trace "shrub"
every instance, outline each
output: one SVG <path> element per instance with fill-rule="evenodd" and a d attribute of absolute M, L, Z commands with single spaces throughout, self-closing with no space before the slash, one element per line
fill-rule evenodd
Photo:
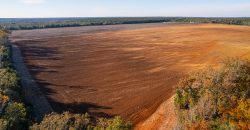
<path fill-rule="evenodd" d="M 0 119 L 0 130 L 8 130 L 8 121 L 4 119 Z"/>
<path fill-rule="evenodd" d="M 228 112 L 230 116 L 230 122 L 238 129 L 250 129 L 250 99 L 240 99 L 242 100 L 238 101 L 238 105 L 233 109 L 229 110 Z"/>
<path fill-rule="evenodd" d="M 6 46 L 8 45 L 0 45 L 0 49 L 1 63 L 1 67 L 4 68 L 8 68 L 10 65 L 10 51 L 9 47 Z"/>
<path fill-rule="evenodd" d="M 27 112 L 25 107 L 24 104 L 20 103 L 13 102 L 13 103 L 11 102 L 7 104 L 7 107 L 6 107 L 4 112 L 1 118 L 1 125 L 6 125 L 4 126 L 8 129 L 20 129 L 25 128 Z"/>
<path fill-rule="evenodd" d="M 88 114 L 72 114 L 68 112 L 64 112 L 63 114 L 59 114 L 53 113 L 46 116 L 44 118 L 40 124 L 36 123 L 30 128 L 33 130 L 129 130 L 132 128 L 130 123 L 125 122 L 121 117 L 115 117 L 112 119 L 108 119 L 102 118 L 98 119 L 97 123 L 92 123 Z"/>
<path fill-rule="evenodd" d="M 132 126 L 131 124 L 124 121 L 124 119 L 123 121 L 121 117 L 117 116 L 117 117 L 112 118 L 114 119 L 105 119 L 103 118 L 99 119 L 97 125 L 94 129 L 95 130 L 129 130 L 133 127 Z"/>
<path fill-rule="evenodd" d="M 2 91 L 6 91 L 6 89 L 10 89 L 15 90 L 19 87 L 17 87 L 18 85 L 18 78 L 16 74 L 13 70 L 9 69 L 0 69 L 0 90 Z"/>
<path fill-rule="evenodd" d="M 90 119 L 88 115 L 89 114 L 82 114 L 84 115 L 78 114 L 72 114 L 68 112 L 64 112 L 66 113 L 60 114 L 53 113 L 46 116 L 44 118 L 40 124 L 35 124 L 30 128 L 33 130 L 86 130 L 90 124 Z"/>
<path fill-rule="evenodd" d="M 0 94 L 0 102 L 1 104 L 5 103 L 9 101 L 9 97 L 3 94 Z"/>

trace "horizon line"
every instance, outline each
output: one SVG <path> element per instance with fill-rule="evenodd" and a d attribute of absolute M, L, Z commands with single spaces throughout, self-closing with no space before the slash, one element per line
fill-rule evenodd
<path fill-rule="evenodd" d="M 56 17 L 0 17 L 0 19 L 40 19 L 57 18 L 250 18 L 250 16 L 85 16 L 87 17 L 83 16 L 72 16 L 66 17 L 68 16 L 62 17 L 58 17 L 54 16 Z"/>

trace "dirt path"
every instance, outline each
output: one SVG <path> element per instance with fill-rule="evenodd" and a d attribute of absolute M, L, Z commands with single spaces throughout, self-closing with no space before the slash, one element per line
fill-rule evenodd
<path fill-rule="evenodd" d="M 33 79 L 28 70 L 23 60 L 20 49 L 15 45 L 12 45 L 12 58 L 13 64 L 16 69 L 18 74 L 21 78 L 21 82 L 25 100 L 27 103 L 32 105 L 34 111 L 33 111 L 36 119 L 34 119 L 40 121 L 44 116 L 45 115 L 50 113 L 54 110 L 52 108 L 43 94 L 40 90 L 36 83 Z"/>

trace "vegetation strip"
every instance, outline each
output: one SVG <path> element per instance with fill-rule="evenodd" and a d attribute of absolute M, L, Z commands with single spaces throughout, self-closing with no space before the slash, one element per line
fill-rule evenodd
<path fill-rule="evenodd" d="M 13 30 L 23 30 L 36 29 L 51 28 L 68 27 L 87 26 L 106 25 L 127 24 L 152 23 L 175 22 L 188 23 L 211 23 L 224 24 L 245 25 L 250 25 L 250 18 L 248 17 L 238 17 L 234 18 L 218 17 L 215 18 L 211 17 L 102 17 L 96 18 L 0 18 L 0 25 L 4 26 L 6 29 Z"/>
<path fill-rule="evenodd" d="M 0 58 L 1 56 L 0 63 L 1 63 L 0 70 L 0 129 L 2 130 L 27 129 L 28 127 L 29 120 L 28 119 L 28 110 L 26 106 L 24 105 L 23 100 L 21 93 L 21 88 L 19 84 L 19 78 L 16 73 L 11 63 L 11 59 L 10 54 L 11 56 L 10 48 L 8 40 L 8 31 L 4 30 L 0 28 Z"/>

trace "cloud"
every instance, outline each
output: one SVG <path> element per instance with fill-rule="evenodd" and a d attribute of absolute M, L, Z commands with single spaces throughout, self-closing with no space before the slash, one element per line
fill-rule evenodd
<path fill-rule="evenodd" d="M 28 4 L 42 4 L 46 2 L 45 0 L 19 0 L 23 3 Z"/>

